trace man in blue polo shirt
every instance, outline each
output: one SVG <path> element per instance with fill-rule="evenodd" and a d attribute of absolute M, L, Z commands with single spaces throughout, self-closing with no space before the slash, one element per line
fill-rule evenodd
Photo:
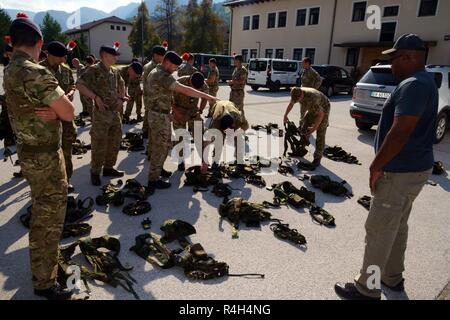
<path fill-rule="evenodd" d="M 404 291 L 404 281 L 403 277 L 405 252 L 407 247 L 408 227 L 407 223 L 414 201 L 431 175 L 434 160 L 433 151 L 438 103 L 438 92 L 434 79 L 425 71 L 426 55 L 426 45 L 417 35 L 407 34 L 399 38 L 392 49 L 382 52 L 389 55 L 393 73 L 401 82 L 385 103 L 375 139 L 375 158 L 370 168 L 370 187 L 373 197 L 366 225 L 366 239 L 364 259 L 361 271 L 352 283 L 336 283 L 335 292 L 344 299 L 381 299 L 381 283 L 386 288 L 399 292 Z M 381 272 L 378 281 L 373 276 L 376 269 Z"/>

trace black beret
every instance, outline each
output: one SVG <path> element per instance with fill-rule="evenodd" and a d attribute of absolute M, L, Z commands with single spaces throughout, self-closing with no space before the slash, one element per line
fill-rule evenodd
<path fill-rule="evenodd" d="M 168 60 L 172 63 L 179 66 L 180 65 L 182 64 L 182 59 L 176 52 L 172 51 L 168 51 L 163 58 Z"/>
<path fill-rule="evenodd" d="M 141 63 L 137 62 L 132 62 L 130 65 L 130 66 L 134 71 L 136 74 L 141 75 L 143 72 L 143 68 Z"/>
<path fill-rule="evenodd" d="M 58 41 L 52 41 L 47 45 L 47 49 L 48 53 L 49 54 L 56 57 L 63 57 L 67 55 L 68 53 L 68 51 L 65 45 L 62 43 Z"/>
<path fill-rule="evenodd" d="M 201 89 L 204 84 L 204 78 L 203 74 L 199 72 L 194 72 L 196 73 L 192 74 L 190 79 L 193 87 L 196 89 Z"/>
<path fill-rule="evenodd" d="M 234 120 L 234 118 L 229 114 L 225 114 L 225 115 L 221 117 L 220 122 L 220 129 L 223 130 L 229 129 L 233 126 Z"/>
<path fill-rule="evenodd" d="M 103 45 L 100 48 L 100 53 L 103 52 L 104 52 L 114 55 L 119 56 L 120 54 L 113 46 L 109 46 Z"/>
<path fill-rule="evenodd" d="M 157 54 L 161 56 L 164 56 L 166 53 L 166 48 L 162 47 L 164 46 L 155 45 L 152 49 L 152 54 Z"/>
<path fill-rule="evenodd" d="M 18 17 L 11 23 L 9 31 L 9 34 L 13 34 L 17 28 L 24 27 L 38 34 L 40 38 L 43 38 L 42 33 L 38 25 L 36 24 L 26 16 L 22 16 L 24 17 Z"/>

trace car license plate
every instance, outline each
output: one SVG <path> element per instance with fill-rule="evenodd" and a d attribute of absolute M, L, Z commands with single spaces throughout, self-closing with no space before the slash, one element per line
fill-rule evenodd
<path fill-rule="evenodd" d="M 390 93 L 386 92 L 382 92 L 372 91 L 371 93 L 371 97 L 375 98 L 384 99 L 388 99 L 390 97 Z"/>

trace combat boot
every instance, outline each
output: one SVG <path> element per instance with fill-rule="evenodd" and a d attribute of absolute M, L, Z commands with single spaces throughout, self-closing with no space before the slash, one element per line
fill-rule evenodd
<path fill-rule="evenodd" d="M 144 120 L 144 119 L 139 113 L 137 116 L 137 121 L 140 122 Z"/>
<path fill-rule="evenodd" d="M 185 164 L 186 163 L 182 162 L 178 165 L 178 171 L 180 171 L 184 172 L 185 170 Z"/>
<path fill-rule="evenodd" d="M 119 171 L 113 168 L 104 168 L 103 171 L 103 176 L 108 177 L 122 177 L 124 176 L 124 172 L 123 171 Z"/>
<path fill-rule="evenodd" d="M 75 190 L 74 186 L 72 184 L 68 184 L 68 193 L 73 193 Z"/>
<path fill-rule="evenodd" d="M 123 116 L 122 123 L 123 124 L 129 124 L 130 122 L 130 120 L 128 116 Z"/>
<path fill-rule="evenodd" d="M 148 184 L 149 189 L 153 189 L 151 190 L 158 189 L 167 189 L 171 187 L 171 183 L 160 180 L 156 180 L 158 181 L 149 181 Z"/>
<path fill-rule="evenodd" d="M 91 181 L 92 185 L 96 186 L 100 186 L 101 185 L 101 181 L 100 176 L 101 175 L 97 174 L 91 172 Z"/>
<path fill-rule="evenodd" d="M 69 300 L 73 294 L 72 291 L 71 291 L 67 289 L 63 289 L 58 283 L 51 287 L 52 288 L 42 290 L 34 289 L 34 294 L 38 296 L 44 297 L 49 300 Z"/>
<path fill-rule="evenodd" d="M 172 176 L 172 172 L 168 171 L 167 171 L 164 169 L 162 169 L 161 172 L 161 177 L 164 178 L 170 178 Z"/>

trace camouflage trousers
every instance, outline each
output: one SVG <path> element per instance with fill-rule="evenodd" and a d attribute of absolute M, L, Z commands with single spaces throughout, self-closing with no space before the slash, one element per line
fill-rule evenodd
<path fill-rule="evenodd" d="M 230 95 L 230 101 L 234 103 L 235 105 L 242 113 L 244 116 L 244 101 L 245 93 L 243 89 L 241 90 L 231 90 Z"/>
<path fill-rule="evenodd" d="M 317 159 L 322 158 L 325 145 L 326 133 L 328 126 L 328 115 L 325 115 L 325 117 L 317 130 L 316 135 L 316 146 L 314 154 L 314 159 Z M 300 127 L 306 128 L 307 127 L 313 126 L 314 122 L 314 119 L 306 119 L 306 121 L 301 121 L 300 123 Z"/>
<path fill-rule="evenodd" d="M 68 122 L 62 121 L 62 149 L 65 163 L 67 178 L 69 181 L 72 176 L 73 172 L 72 153 L 72 143 L 76 141 L 77 135 L 76 128 L 74 122 Z"/>
<path fill-rule="evenodd" d="M 85 96 L 80 93 L 80 100 L 82 104 L 82 110 L 83 112 L 87 112 L 90 116 L 92 116 L 92 112 L 94 105 L 93 100 Z"/>
<path fill-rule="evenodd" d="M 102 167 L 109 168 L 113 168 L 116 163 L 122 137 L 122 131 L 121 116 L 120 112 L 108 110 L 102 112 L 95 108 L 93 108 L 92 125 L 90 132 L 91 138 L 91 172 L 95 174 L 100 174 Z"/>
<path fill-rule="evenodd" d="M 131 98 L 127 103 L 124 115 L 124 117 L 129 118 L 132 112 L 132 110 L 135 103 L 136 105 L 136 113 L 137 115 L 141 115 L 142 105 L 142 92 L 140 89 L 130 90 L 129 88 L 129 94 Z"/>
<path fill-rule="evenodd" d="M 150 162 L 149 169 L 148 181 L 157 181 L 160 177 L 161 171 L 172 145 L 171 138 L 171 116 L 168 114 L 164 114 L 150 110 L 148 115 L 149 135 L 149 143 L 151 147 L 151 153 L 148 149 Z"/>
<path fill-rule="evenodd" d="M 62 150 L 60 148 L 57 152 L 49 153 L 41 153 L 19 152 L 20 164 L 23 175 L 30 185 L 32 202 L 32 211 L 29 236 L 30 259 L 33 287 L 39 290 L 47 289 L 56 284 L 58 266 L 57 262 L 58 256 L 58 249 L 64 222 L 67 203 L 67 180 Z"/>
<path fill-rule="evenodd" d="M 194 122 L 202 119 L 199 117 L 195 119 L 191 119 L 187 121 L 182 121 L 174 119 L 172 123 L 173 125 L 173 129 L 174 131 L 178 129 L 186 129 L 186 125 L 187 127 L 187 129 L 191 135 L 192 139 L 194 136 Z M 178 144 L 181 140 L 181 138 L 180 137 L 180 141 L 174 141 L 173 144 L 174 145 Z M 183 150 L 181 150 L 179 154 L 180 157 L 183 157 Z M 194 114 L 196 112 L 195 110 Z"/>

